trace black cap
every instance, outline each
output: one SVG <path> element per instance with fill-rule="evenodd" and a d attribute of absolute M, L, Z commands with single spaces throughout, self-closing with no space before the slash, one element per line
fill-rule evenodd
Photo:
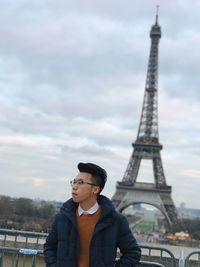
<path fill-rule="evenodd" d="M 95 176 L 100 178 L 99 180 L 100 184 L 100 186 L 99 184 L 101 190 L 103 189 L 107 179 L 107 173 L 104 169 L 97 165 L 93 163 L 84 163 L 80 162 L 77 166 L 80 172 L 86 172 L 91 174 Z"/>

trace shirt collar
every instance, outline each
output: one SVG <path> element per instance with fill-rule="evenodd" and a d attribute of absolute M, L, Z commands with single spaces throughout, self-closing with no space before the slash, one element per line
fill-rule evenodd
<path fill-rule="evenodd" d="M 93 214 L 98 210 L 99 206 L 100 205 L 96 202 L 90 209 L 86 210 L 86 211 L 81 208 L 80 204 L 79 203 L 78 210 L 78 215 L 81 216 L 83 214 L 88 214 L 92 215 Z"/>

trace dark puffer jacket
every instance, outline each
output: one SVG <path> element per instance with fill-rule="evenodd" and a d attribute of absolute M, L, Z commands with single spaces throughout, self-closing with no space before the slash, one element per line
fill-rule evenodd
<path fill-rule="evenodd" d="M 141 251 L 136 241 L 129 228 L 128 223 L 125 217 L 119 213 L 116 212 L 110 200 L 104 196 L 100 195 L 97 200 L 101 208 L 101 215 L 99 220 L 96 225 L 90 247 L 90 267 L 134 267 L 136 263 L 140 260 Z M 46 265 L 48 267 L 76 267 L 78 257 L 80 248 L 80 242 L 76 224 L 76 213 L 77 205 L 71 199 L 65 203 L 56 217 L 51 230 L 44 245 L 44 253 Z M 121 257 L 116 262 L 116 255 L 117 249 L 118 247 L 121 253 Z"/>

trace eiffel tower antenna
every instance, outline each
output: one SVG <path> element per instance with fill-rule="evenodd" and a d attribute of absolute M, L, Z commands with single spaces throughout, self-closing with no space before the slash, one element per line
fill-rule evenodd
<path fill-rule="evenodd" d="M 145 88 L 143 103 L 139 126 L 138 132 L 136 140 L 132 145 L 133 147 L 133 151 L 129 161 L 128 165 L 121 182 L 117 182 L 116 191 L 112 199 L 113 203 L 117 210 L 121 211 L 130 205 L 137 203 L 146 203 L 158 208 L 164 216 L 168 224 L 168 228 L 172 231 L 183 228 L 175 206 L 171 197 L 171 186 L 167 185 L 162 162 L 161 155 L 162 146 L 159 141 L 158 120 L 158 62 L 158 51 L 159 41 L 161 37 L 161 28 L 158 24 L 158 10 L 159 6 L 157 6 L 156 16 L 156 20 L 150 31 L 151 44 L 148 65 Z M 140 164 L 142 160 L 151 160 L 152 162 L 154 179 L 154 183 L 147 183 L 137 182 L 137 180 Z"/>
<path fill-rule="evenodd" d="M 159 9 L 159 5 L 157 5 L 156 8 L 156 20 L 155 24 L 157 25 L 158 23 L 158 19 Z"/>

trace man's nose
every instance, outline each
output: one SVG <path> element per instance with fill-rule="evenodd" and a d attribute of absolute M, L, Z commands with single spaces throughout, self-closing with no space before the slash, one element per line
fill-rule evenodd
<path fill-rule="evenodd" d="M 77 190 L 77 184 L 73 184 L 72 186 L 72 190 Z"/>

